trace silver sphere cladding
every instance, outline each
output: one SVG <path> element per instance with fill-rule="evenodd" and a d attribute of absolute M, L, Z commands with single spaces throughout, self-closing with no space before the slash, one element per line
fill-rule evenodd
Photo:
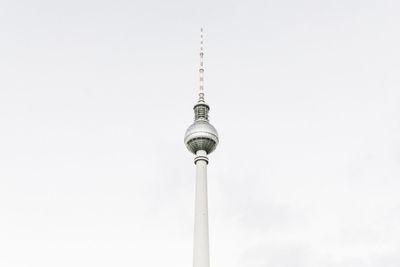
<path fill-rule="evenodd" d="M 208 154 L 215 150 L 219 140 L 218 138 L 218 134 L 216 130 L 208 121 L 204 120 L 197 120 L 186 130 L 184 141 L 188 150 L 195 154 L 197 151 L 202 150 L 206 151 Z"/>

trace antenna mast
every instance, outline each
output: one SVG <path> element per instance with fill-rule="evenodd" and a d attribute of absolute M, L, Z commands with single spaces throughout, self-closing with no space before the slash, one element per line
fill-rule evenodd
<path fill-rule="evenodd" d="M 200 31 L 200 66 L 199 71 L 200 79 L 199 96 L 200 99 L 204 99 L 204 67 L 203 58 L 204 54 L 203 49 L 203 28 L 201 28 Z"/>

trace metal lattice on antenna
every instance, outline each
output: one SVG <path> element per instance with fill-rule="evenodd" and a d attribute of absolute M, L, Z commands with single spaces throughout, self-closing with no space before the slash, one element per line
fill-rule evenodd
<path fill-rule="evenodd" d="M 203 58 L 204 54 L 203 47 L 203 28 L 201 28 L 200 31 L 200 69 L 199 67 L 200 80 L 199 95 L 200 99 L 204 99 L 204 65 Z"/>

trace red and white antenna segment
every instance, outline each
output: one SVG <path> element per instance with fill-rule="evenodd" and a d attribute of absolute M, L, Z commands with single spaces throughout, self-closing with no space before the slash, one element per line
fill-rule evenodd
<path fill-rule="evenodd" d="M 200 84 L 199 91 L 200 89 L 199 96 L 202 100 L 204 97 L 204 67 L 203 58 L 204 54 L 203 49 L 203 28 L 201 28 L 200 31 L 200 66 L 199 70 L 200 78 Z"/>

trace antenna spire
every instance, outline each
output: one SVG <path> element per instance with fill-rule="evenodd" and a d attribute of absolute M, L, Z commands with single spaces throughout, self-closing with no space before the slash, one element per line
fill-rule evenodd
<path fill-rule="evenodd" d="M 204 54 L 203 49 L 203 28 L 201 28 L 200 31 L 200 65 L 199 72 L 200 80 L 199 93 L 199 97 L 200 99 L 204 99 L 204 67 L 203 58 Z"/>

